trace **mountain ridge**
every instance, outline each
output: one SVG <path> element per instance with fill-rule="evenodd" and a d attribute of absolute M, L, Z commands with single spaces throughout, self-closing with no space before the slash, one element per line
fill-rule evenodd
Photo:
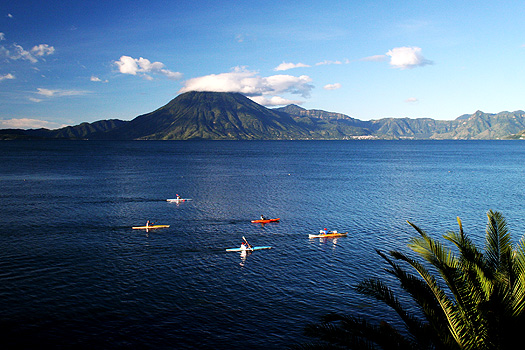
<path fill-rule="evenodd" d="M 435 120 L 431 118 L 385 118 L 368 121 L 364 121 L 339 113 L 314 109 L 308 110 L 294 104 L 278 108 L 270 109 L 258 104 L 240 93 L 198 92 L 193 91 L 179 95 L 160 108 L 127 121 L 117 120 L 102 120 L 91 123 L 83 123 L 54 130 L 44 129 L 8 129 L 0 130 L 0 139 L 57 139 L 146 140 L 189 140 L 193 139 L 214 140 L 279 140 L 302 139 L 433 139 L 437 140 L 452 139 L 519 139 L 525 130 L 525 112 L 521 110 L 511 112 L 505 111 L 494 114 L 477 111 L 472 114 L 464 114 L 451 121 Z"/>
<path fill-rule="evenodd" d="M 110 130 L 95 137 L 115 139 L 158 139 L 163 140 L 196 139 L 279 139 L 288 138 L 290 133 L 306 137 L 305 131 L 298 127 L 290 116 L 272 111 L 237 93 L 188 92 L 180 95 L 164 106 L 152 112 L 137 117 L 120 128 Z"/>

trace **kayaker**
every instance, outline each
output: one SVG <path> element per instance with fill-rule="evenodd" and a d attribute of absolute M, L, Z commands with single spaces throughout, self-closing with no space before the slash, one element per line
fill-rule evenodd
<path fill-rule="evenodd" d="M 261 215 L 260 218 L 262 220 L 268 220 L 263 216 L 265 215 Z"/>
<path fill-rule="evenodd" d="M 328 232 L 327 228 L 322 229 L 324 230 L 320 230 L 320 233 L 323 234 L 327 234 Z"/>
<path fill-rule="evenodd" d="M 252 248 L 252 247 L 246 240 L 242 242 L 241 245 L 241 250 L 244 250 Z"/>

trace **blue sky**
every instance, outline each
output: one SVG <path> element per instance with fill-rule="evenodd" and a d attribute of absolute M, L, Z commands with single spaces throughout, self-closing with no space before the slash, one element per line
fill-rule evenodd
<path fill-rule="evenodd" d="M 306 108 L 338 112 L 363 120 L 391 117 L 430 118 L 448 120 L 480 110 L 489 113 L 525 109 L 524 85 L 525 77 L 525 3 L 518 1 L 316 1 L 203 1 L 28 1 L 20 0 L 0 5 L 0 128 L 55 128 L 106 119 L 130 120 L 161 107 L 181 93 L 192 90 L 241 92 L 255 101 L 271 108 L 294 103 Z"/>

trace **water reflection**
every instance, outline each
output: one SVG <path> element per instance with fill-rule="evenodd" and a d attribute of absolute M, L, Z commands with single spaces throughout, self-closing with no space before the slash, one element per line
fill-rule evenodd
<path fill-rule="evenodd" d="M 241 259 L 240 266 L 244 267 L 245 265 L 246 260 L 249 255 L 251 255 L 252 252 L 250 251 L 243 250 L 240 254 Z"/>
<path fill-rule="evenodd" d="M 330 245 L 331 243 L 331 248 L 335 250 L 336 247 L 338 243 L 339 238 L 322 237 L 320 238 L 319 239 L 319 243 L 325 245 Z"/>

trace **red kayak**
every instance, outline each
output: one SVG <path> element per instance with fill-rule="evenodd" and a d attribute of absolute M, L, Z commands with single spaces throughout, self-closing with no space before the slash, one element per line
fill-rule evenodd
<path fill-rule="evenodd" d="M 265 224 L 263 223 L 277 222 L 281 219 L 279 218 L 274 218 L 276 219 L 271 219 L 257 220 L 253 220 L 250 222 L 255 223 L 261 223 Z"/>

